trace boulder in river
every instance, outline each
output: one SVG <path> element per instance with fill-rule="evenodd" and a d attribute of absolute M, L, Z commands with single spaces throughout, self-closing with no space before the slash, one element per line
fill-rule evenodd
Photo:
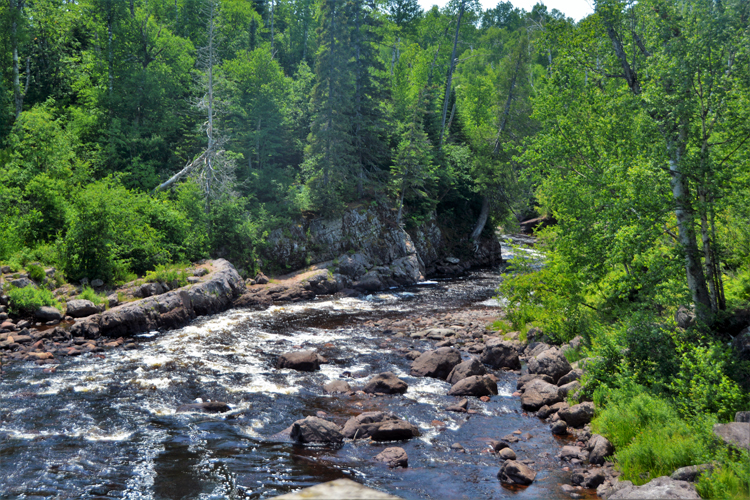
<path fill-rule="evenodd" d="M 701 498 L 698 494 L 694 484 L 686 481 L 678 481 L 666 476 L 660 476 L 641 486 L 635 486 L 630 481 L 626 481 L 619 483 L 616 490 L 607 498 L 610 500 L 669 499 L 697 500 Z"/>
<path fill-rule="evenodd" d="M 294 422 L 291 429 L 290 436 L 295 442 L 303 444 L 310 443 L 332 443 L 334 444 L 343 442 L 343 436 L 341 432 L 341 428 L 332 422 L 313 416 L 308 417 Z"/>
<path fill-rule="evenodd" d="M 459 351 L 450 347 L 442 347 L 435 350 L 425 352 L 413 361 L 410 372 L 412 376 L 431 377 L 445 380 L 456 365 L 461 362 L 461 357 Z"/>
<path fill-rule="evenodd" d="M 277 361 L 277 368 L 287 368 L 299 371 L 306 371 L 308 372 L 320 370 L 320 357 L 315 351 L 307 350 L 305 351 L 294 351 L 282 354 Z"/>
<path fill-rule="evenodd" d="M 505 368 L 515 370 L 521 369 L 521 366 L 518 351 L 512 342 L 499 339 L 492 339 L 486 344 L 481 356 L 481 362 L 495 369 L 500 369 Z"/>
<path fill-rule="evenodd" d="M 529 373 L 550 375 L 555 383 L 572 369 L 568 361 L 562 351 L 556 348 L 552 348 L 544 351 L 536 356 L 529 358 L 528 363 Z"/>
<path fill-rule="evenodd" d="M 82 299 L 75 299 L 67 302 L 66 314 L 74 318 L 86 317 L 100 312 L 99 308 L 91 301 Z"/>
<path fill-rule="evenodd" d="M 473 375 L 482 375 L 486 374 L 486 370 L 483 364 L 476 358 L 473 357 L 468 360 L 462 362 L 455 366 L 447 377 L 447 381 L 452 385 L 463 379 Z"/>
<path fill-rule="evenodd" d="M 516 460 L 517 457 L 515 452 L 511 449 L 511 448 L 507 447 L 502 449 L 498 452 L 498 457 L 502 460 Z"/>
<path fill-rule="evenodd" d="M 400 447 L 388 447 L 376 456 L 374 459 L 386 463 L 391 468 L 401 467 L 406 468 L 408 465 L 408 457 L 406 451 Z"/>
<path fill-rule="evenodd" d="M 399 378 L 391 372 L 383 372 L 370 379 L 362 390 L 366 393 L 402 394 L 406 392 L 408 387 L 407 383 Z"/>
<path fill-rule="evenodd" d="M 556 386 L 539 379 L 535 379 L 524 386 L 524 392 L 521 398 L 522 409 L 531 411 L 535 411 L 545 405 L 549 406 L 562 401 L 562 397 L 559 392 L 559 388 Z"/>
<path fill-rule="evenodd" d="M 419 430 L 411 424 L 393 415 L 377 411 L 367 412 L 351 418 L 347 421 L 343 429 L 343 434 L 346 438 L 355 439 L 365 439 L 369 437 L 376 441 L 387 441 L 409 439 L 413 437 L 419 436 Z"/>
<path fill-rule="evenodd" d="M 579 403 L 568 408 L 563 409 L 558 412 L 559 417 L 563 420 L 570 426 L 575 428 L 579 428 L 590 422 L 594 415 L 594 404 L 590 402 Z"/>
<path fill-rule="evenodd" d="M 182 405 L 177 408 L 176 412 L 194 412 L 217 413 L 224 413 L 230 411 L 231 409 L 229 405 L 223 402 L 213 401 L 208 402 L 196 403 Z"/>
<path fill-rule="evenodd" d="M 466 413 L 468 410 L 468 400 L 464 398 L 460 400 L 457 404 L 447 406 L 445 409 L 447 411 Z"/>
<path fill-rule="evenodd" d="M 324 389 L 326 393 L 330 394 L 339 393 L 347 393 L 352 392 L 352 388 L 346 381 L 342 380 L 334 380 L 324 385 Z"/>
<path fill-rule="evenodd" d="M 605 437 L 598 434 L 594 434 L 587 443 L 586 450 L 589 451 L 589 461 L 591 464 L 600 465 L 604 464 L 606 458 L 614 453 L 614 447 Z"/>
<path fill-rule="evenodd" d="M 502 464 L 498 476 L 501 482 L 510 484 L 527 485 L 531 484 L 534 480 L 536 476 L 535 472 L 527 466 L 521 462 L 513 460 L 508 460 Z"/>
<path fill-rule="evenodd" d="M 483 396 L 498 395 L 497 384 L 493 377 L 488 375 L 472 375 L 472 376 L 462 379 L 452 386 L 447 395 L 460 396 L 474 396 L 479 397 Z"/>

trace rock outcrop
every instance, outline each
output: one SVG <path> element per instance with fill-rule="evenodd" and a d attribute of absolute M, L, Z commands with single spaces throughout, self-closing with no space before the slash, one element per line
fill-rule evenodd
<path fill-rule="evenodd" d="M 689 482 L 675 480 L 665 476 L 656 478 L 641 486 L 635 486 L 629 481 L 625 481 L 617 485 L 617 489 L 612 495 L 608 497 L 608 500 L 633 500 L 670 499 L 697 500 L 701 498 L 698 494 L 695 485 Z"/>

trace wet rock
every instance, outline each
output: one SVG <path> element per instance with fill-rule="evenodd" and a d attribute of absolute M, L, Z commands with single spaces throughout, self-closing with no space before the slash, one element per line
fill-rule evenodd
<path fill-rule="evenodd" d="M 566 435 L 568 434 L 567 425 L 564 421 L 560 420 L 552 424 L 551 429 L 551 433 L 555 435 Z"/>
<path fill-rule="evenodd" d="M 431 328 L 429 329 L 420 330 L 411 334 L 410 337 L 416 339 L 421 339 L 426 338 L 432 340 L 445 340 L 447 337 L 451 337 L 455 335 L 455 331 L 451 329 L 443 328 Z"/>
<path fill-rule="evenodd" d="M 462 379 L 451 387 L 447 395 L 462 396 L 474 396 L 478 397 L 498 394 L 497 384 L 493 377 L 488 375 L 474 375 L 469 377 Z"/>
<path fill-rule="evenodd" d="M 67 302 L 66 314 L 74 318 L 79 318 L 89 316 L 100 312 L 98 307 L 92 301 L 81 299 L 75 299 Z"/>
<path fill-rule="evenodd" d="M 672 499 L 697 500 L 701 498 L 698 494 L 694 484 L 684 481 L 676 481 L 666 476 L 662 476 L 652 480 L 644 485 L 640 486 L 635 486 L 628 481 L 623 482 L 612 495 L 608 497 L 608 500 L 622 500 L 629 499 L 633 500 L 642 499 Z"/>
<path fill-rule="evenodd" d="M 700 465 L 694 465 L 680 468 L 674 471 L 669 478 L 680 481 L 695 482 L 700 476 L 706 472 L 713 471 L 713 464 L 702 464 Z"/>
<path fill-rule="evenodd" d="M 565 421 L 569 426 L 577 428 L 581 427 L 590 422 L 594 415 L 594 404 L 590 402 L 584 402 L 565 409 L 560 410 L 558 413 L 561 419 Z"/>
<path fill-rule="evenodd" d="M 563 376 L 571 371 L 571 367 L 564 355 L 562 351 L 556 348 L 552 348 L 544 351 L 540 354 L 530 358 L 528 364 L 529 373 L 550 375 L 555 383 Z"/>
<path fill-rule="evenodd" d="M 465 450 L 465 448 L 460 443 L 456 442 L 451 445 L 451 449 L 452 449 L 456 451 L 464 452 Z"/>
<path fill-rule="evenodd" d="M 574 381 L 579 380 L 583 374 L 583 369 L 573 369 L 565 375 L 558 380 L 558 386 L 562 386 Z"/>
<path fill-rule="evenodd" d="M 517 370 L 521 368 L 521 364 L 516 346 L 512 342 L 499 339 L 492 339 L 486 344 L 481 356 L 481 362 L 495 369 L 508 369 Z"/>
<path fill-rule="evenodd" d="M 456 365 L 461 362 L 461 357 L 458 351 L 449 347 L 443 347 L 432 351 L 427 351 L 414 360 L 412 364 L 410 373 L 414 376 L 431 377 L 445 380 Z"/>
<path fill-rule="evenodd" d="M 230 411 L 232 409 L 226 403 L 215 401 L 207 402 L 182 405 L 177 408 L 176 412 L 195 412 L 218 413 L 222 413 Z"/>
<path fill-rule="evenodd" d="M 605 463 L 605 458 L 613 454 L 614 452 L 614 447 L 605 437 L 594 433 L 587 444 L 586 449 L 589 453 L 589 463 L 597 465 L 601 465 Z"/>
<path fill-rule="evenodd" d="M 377 375 L 370 379 L 362 390 L 366 393 L 402 394 L 406 392 L 409 384 L 395 376 L 392 372 L 385 372 Z"/>
<path fill-rule="evenodd" d="M 680 306 L 675 314 L 675 321 L 678 327 L 686 329 L 695 324 L 696 317 L 694 312 L 686 306 Z"/>
<path fill-rule="evenodd" d="M 486 374 L 486 370 L 483 364 L 476 358 L 472 357 L 471 359 L 462 362 L 455 366 L 448 376 L 446 381 L 453 385 L 463 379 L 473 375 L 482 375 Z"/>
<path fill-rule="evenodd" d="M 49 306 L 43 306 L 36 310 L 34 314 L 35 318 L 42 321 L 60 321 L 63 317 L 62 313 L 57 309 L 53 307 Z"/>
<path fill-rule="evenodd" d="M 389 468 L 403 467 L 404 468 L 408 467 L 408 457 L 406 452 L 403 448 L 397 447 L 389 447 L 384 450 L 375 457 L 376 460 L 386 463 Z"/>
<path fill-rule="evenodd" d="M 552 405 L 562 401 L 562 397 L 559 392 L 559 388 L 556 386 L 539 379 L 535 379 L 524 386 L 524 392 L 521 398 L 522 409 L 530 411 L 535 411 L 545 405 Z"/>
<path fill-rule="evenodd" d="M 503 460 L 516 460 L 517 457 L 515 452 L 511 449 L 511 448 L 507 447 L 502 449 L 498 452 L 498 457 Z"/>
<path fill-rule="evenodd" d="M 353 439 L 364 439 L 370 437 L 376 441 L 385 441 L 409 439 L 420 435 L 417 428 L 409 423 L 395 416 L 381 412 L 376 411 L 374 412 L 366 412 L 351 418 L 347 421 L 343 429 L 343 434 L 346 438 Z"/>
<path fill-rule="evenodd" d="M 328 383 L 324 385 L 324 389 L 326 393 L 330 394 L 339 393 L 348 393 L 353 391 L 350 384 L 345 381 L 341 380 L 336 380 Z"/>
<path fill-rule="evenodd" d="M 493 452 L 498 452 L 510 446 L 507 441 L 503 440 L 492 440 L 488 443 Z"/>
<path fill-rule="evenodd" d="M 277 361 L 277 368 L 281 369 L 286 368 L 308 372 L 320 370 L 320 360 L 318 355 L 315 351 L 308 350 L 304 351 L 294 351 L 282 354 Z"/>
<path fill-rule="evenodd" d="M 562 460 L 569 461 L 573 459 L 577 459 L 582 460 L 582 448 L 575 446 L 564 446 L 561 450 L 559 455 Z"/>
<path fill-rule="evenodd" d="M 293 423 L 290 436 L 295 442 L 303 444 L 310 443 L 341 443 L 344 437 L 341 432 L 341 428 L 329 421 L 318 417 L 311 416 Z"/>
<path fill-rule="evenodd" d="M 715 424 L 713 427 L 713 433 L 729 445 L 750 450 L 750 423 L 740 422 L 732 422 L 725 424 Z"/>
<path fill-rule="evenodd" d="M 501 482 L 511 484 L 528 485 L 532 483 L 536 477 L 536 473 L 526 465 L 520 462 L 512 460 L 508 460 L 502 464 L 498 476 Z"/>
<path fill-rule="evenodd" d="M 446 411 L 460 412 L 464 413 L 467 412 L 468 408 L 468 400 L 466 399 L 461 399 L 457 404 L 453 405 L 451 405 L 445 408 Z"/>

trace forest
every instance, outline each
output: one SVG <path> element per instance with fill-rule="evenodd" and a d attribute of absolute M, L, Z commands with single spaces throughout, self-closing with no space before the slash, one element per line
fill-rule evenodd
<path fill-rule="evenodd" d="M 717 445 L 710 427 L 750 408 L 750 214 L 750 4 L 743 0 L 597 0 L 593 14 L 577 22 L 538 3 L 529 13 L 505 2 L 484 11 L 477 0 L 451 0 L 445 8 L 421 9 L 415 0 L 4 0 L 0 6 L 0 165 L 0 261 L 17 271 L 33 261 L 58 267 L 71 283 L 85 277 L 118 284 L 172 263 L 224 256 L 250 274 L 270 232 L 306 217 L 332 217 L 348 207 L 379 206 L 392 211 L 400 225 L 417 225 L 433 215 L 471 218 L 474 240 L 500 226 L 512 233 L 523 219 L 540 216 L 555 223 L 537 233 L 545 264 L 515 260 L 498 290 L 510 303 L 500 327 L 525 333 L 535 327 L 559 343 L 581 335 L 588 364 L 584 395 L 604 409 L 593 425 L 613 442 L 624 478 L 639 484 L 682 466 L 711 462 L 717 466 L 698 483 L 704 498 L 750 497 L 749 454 Z"/>

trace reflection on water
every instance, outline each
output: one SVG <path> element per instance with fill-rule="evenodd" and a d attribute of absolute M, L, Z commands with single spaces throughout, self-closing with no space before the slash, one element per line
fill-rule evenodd
<path fill-rule="evenodd" d="M 477 414 L 455 414 L 441 409 L 457 400 L 446 395 L 449 385 L 439 380 L 409 377 L 409 362 L 397 349 L 428 349 L 431 343 L 385 333 L 367 321 L 477 307 L 491 296 L 500 276 L 488 272 L 365 297 L 321 300 L 258 311 L 235 310 L 199 320 L 182 329 L 138 339 L 138 349 L 109 351 L 103 360 L 88 355 L 65 359 L 52 375 L 30 364 L 8 366 L 0 387 L 0 498 L 103 498 L 162 499 L 267 498 L 332 479 L 347 477 L 408 499 L 547 498 L 565 498 L 557 485 L 567 478 L 553 457 L 561 445 L 537 419 L 521 415 L 519 400 L 511 397 L 516 375 L 500 373 L 500 395 L 488 403 L 470 402 Z M 338 449 L 297 447 L 277 435 L 295 420 L 322 411 L 340 425 L 359 412 L 377 409 L 390 411 L 420 427 L 423 436 L 402 445 L 409 455 L 409 469 L 389 470 L 371 459 L 389 444 L 348 442 Z M 496 479 L 499 461 L 486 451 L 486 442 L 519 429 L 534 436 L 513 446 L 521 459 L 532 459 L 539 474 L 532 487 L 516 492 L 503 488 Z M 360 379 L 389 369 L 410 384 L 406 395 L 379 397 L 326 395 L 321 386 L 349 372 Z M 298 347 L 314 348 L 330 360 L 318 373 L 301 373 L 273 368 L 279 354 Z M 174 412 L 182 404 L 208 400 L 226 401 L 233 409 L 226 415 Z M 459 441 L 468 453 L 458 453 L 449 447 Z M 348 379 L 352 386 L 364 380 Z"/>

